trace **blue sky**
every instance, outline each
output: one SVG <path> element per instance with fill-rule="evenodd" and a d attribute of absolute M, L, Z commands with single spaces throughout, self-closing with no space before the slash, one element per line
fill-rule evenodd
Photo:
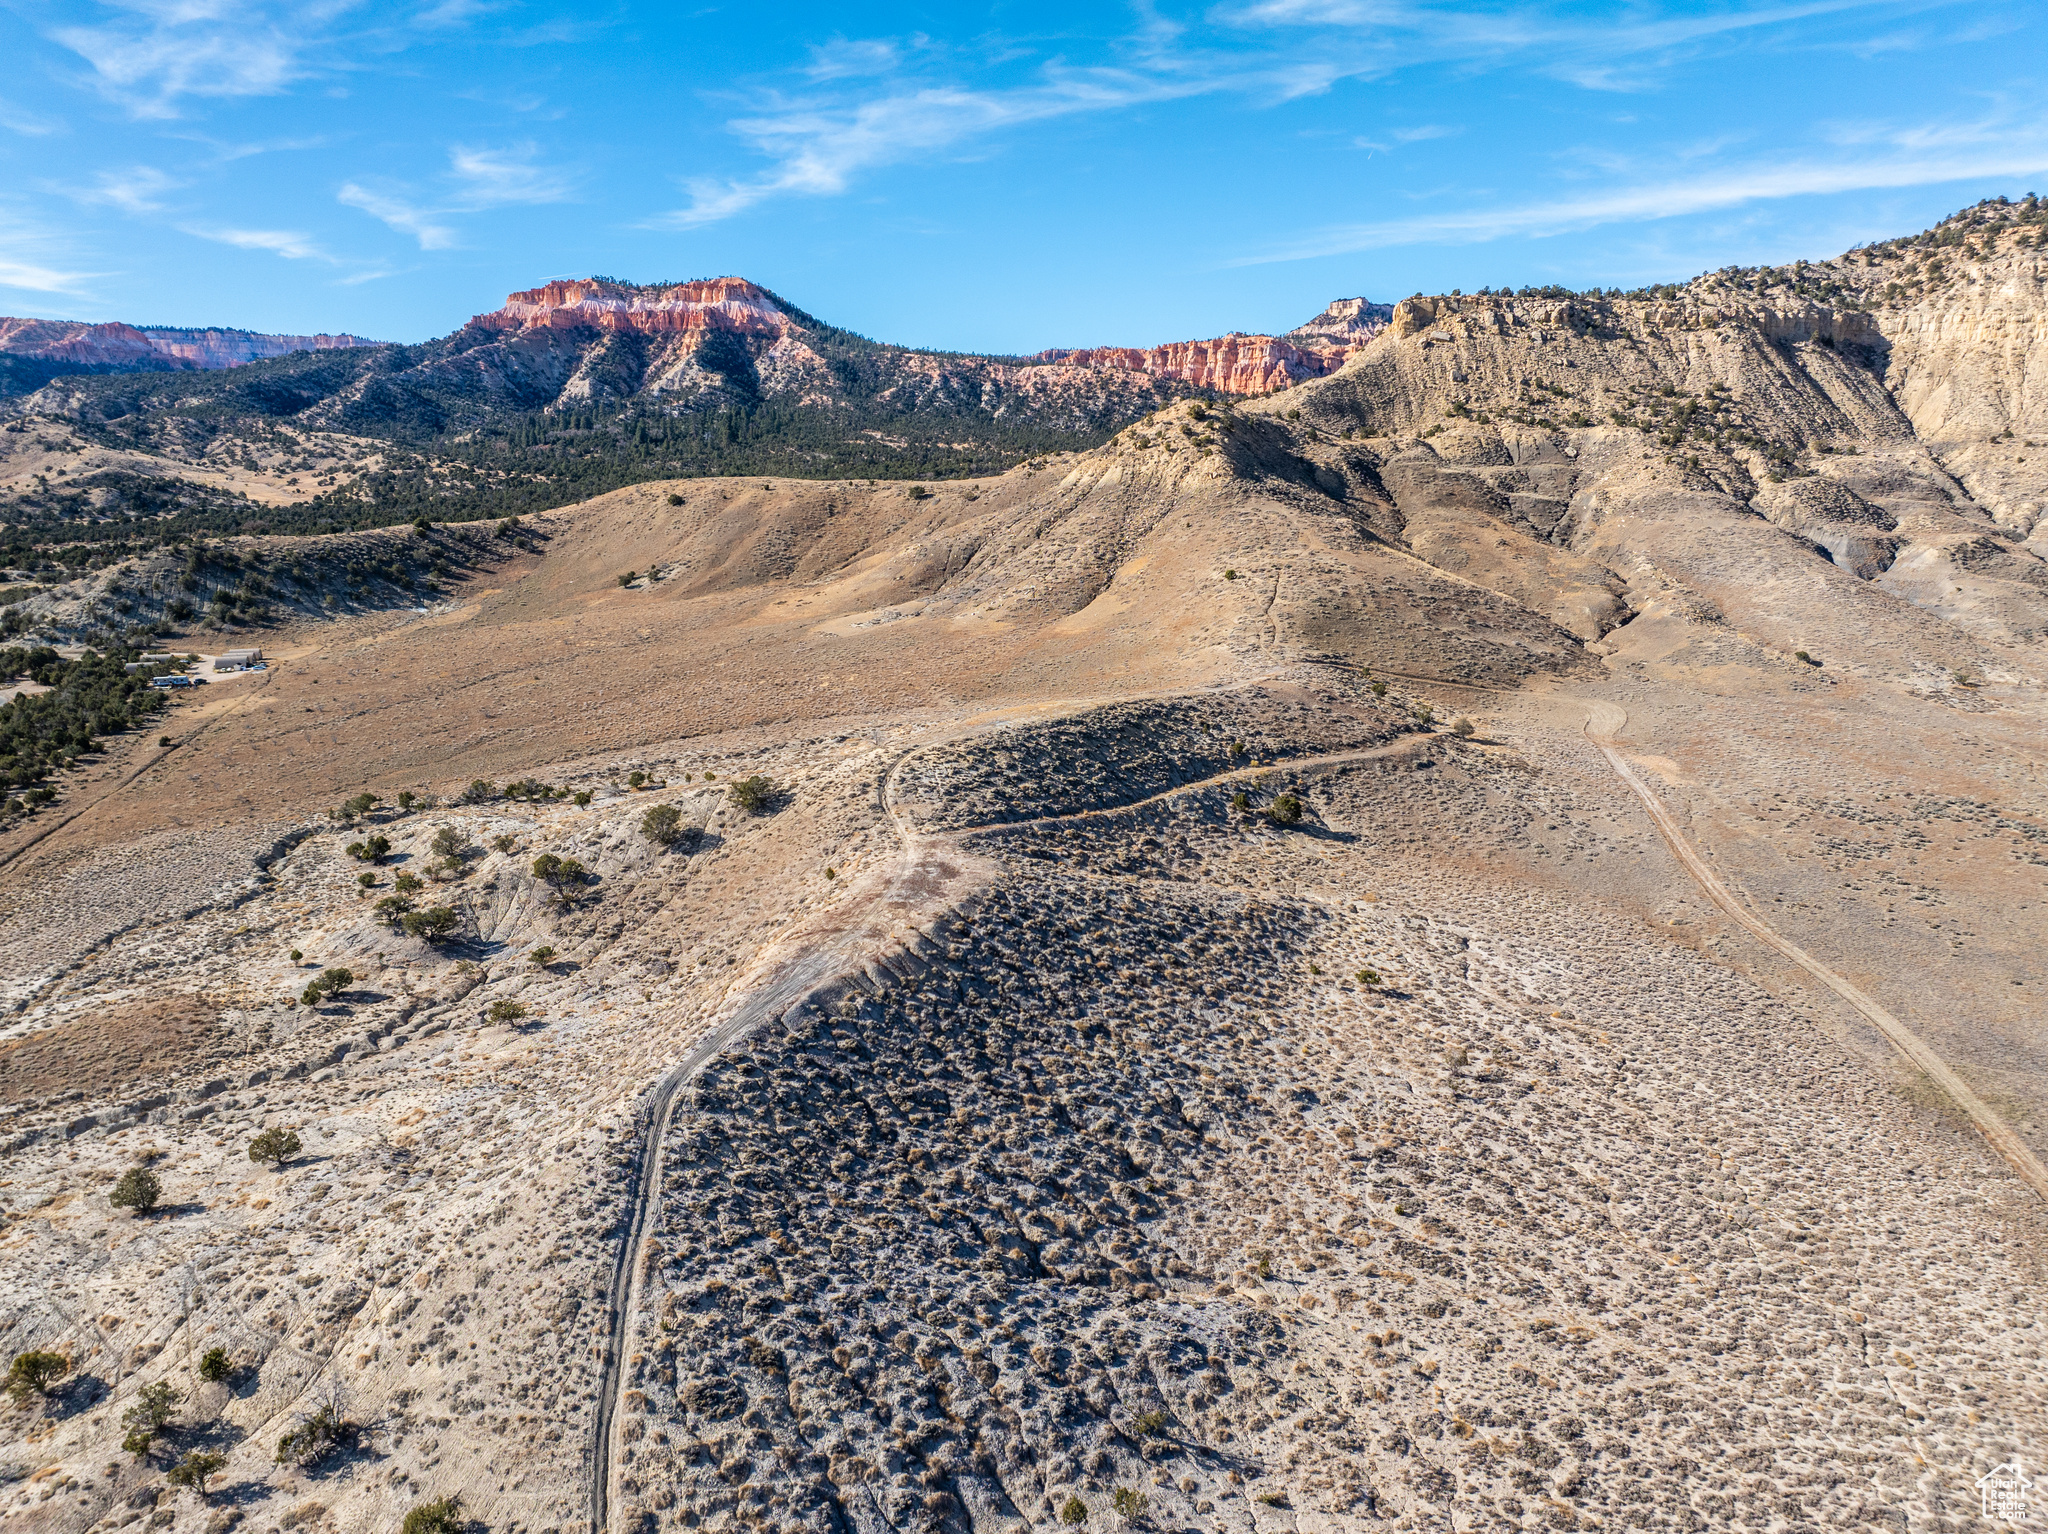
<path fill-rule="evenodd" d="M 1829 255 L 1859 241 L 1912 231 L 1979 197 L 2048 189 L 2048 10 L 2037 3 L 1418 4 L 1400 0 L 1238 0 L 1212 5 L 653 5 L 634 0 L 311 0 L 0 0 L 10 67 L 0 78 L 0 313 L 426 339 L 548 277 L 599 273 L 643 281 L 741 273 L 835 323 L 890 341 L 987 351 L 1164 340 L 1295 325 L 1334 297 L 1545 283 L 1633 287 L 1717 266 Z"/>

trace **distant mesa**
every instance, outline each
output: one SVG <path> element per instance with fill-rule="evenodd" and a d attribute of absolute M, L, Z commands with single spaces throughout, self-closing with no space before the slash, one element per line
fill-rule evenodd
<path fill-rule="evenodd" d="M 119 322 L 94 324 L 18 317 L 0 317 L 0 353 L 86 371 L 151 371 L 218 370 L 298 352 L 381 345 L 354 335 L 276 335 L 229 328 L 181 328 L 139 327 Z"/>
<path fill-rule="evenodd" d="M 1118 369 L 1177 379 L 1198 387 L 1239 395 L 1262 393 L 1337 371 L 1348 357 L 1385 329 L 1393 314 L 1392 306 L 1372 303 L 1362 297 L 1335 300 L 1314 318 L 1283 336 L 1231 332 L 1220 338 L 1180 342 L 1145 348 L 1047 349 L 1034 360 L 1078 366 Z"/>
<path fill-rule="evenodd" d="M 1393 307 L 1355 298 L 1335 300 L 1310 321 L 1283 336 L 1239 333 L 1149 347 L 1051 348 L 1023 358 L 1021 362 L 1142 374 L 1232 394 L 1258 394 L 1333 372 L 1389 324 Z M 785 308 L 769 291 L 740 277 L 719 278 L 644 287 L 599 278 L 557 281 L 510 295 L 499 309 L 476 317 L 471 324 L 489 331 L 593 329 L 606 332 L 657 335 L 728 333 L 740 336 L 778 339 L 805 328 L 808 318 Z"/>
<path fill-rule="evenodd" d="M 863 357 L 881 369 L 868 385 L 883 393 L 906 382 L 887 374 L 906 365 L 923 377 L 912 392 L 987 374 L 1003 390 L 1027 387 L 1025 375 L 1040 371 L 1142 376 L 1166 387 L 1254 395 L 1331 374 L 1389 325 L 1393 306 L 1342 298 L 1285 335 L 1239 333 L 1148 347 L 1054 348 L 1017 358 L 969 358 L 874 343 L 824 324 L 747 279 L 730 276 L 667 284 L 638 285 L 600 277 L 557 280 L 515 293 L 440 343 L 443 371 L 468 347 L 504 342 L 582 345 L 573 336 L 649 337 L 658 344 L 644 376 L 627 381 L 612 358 L 603 377 L 565 377 L 566 395 L 586 404 L 611 393 L 695 394 L 713 380 L 740 401 L 777 393 L 785 382 L 805 396 L 843 393 L 843 384 L 824 363 L 818 348 Z M 0 394 L 24 393 L 68 374 L 219 371 L 294 353 L 383 345 L 350 334 L 274 335 L 229 328 L 193 329 L 0 317 Z M 697 350 L 723 336 L 745 342 L 749 358 Z M 764 366 L 768 376 L 733 377 Z M 777 364 L 765 355 L 781 346 Z"/>
<path fill-rule="evenodd" d="M 489 330 L 593 328 L 606 331 L 645 334 L 724 332 L 752 336 L 779 336 L 793 328 L 792 318 L 766 290 L 741 278 L 727 277 L 665 285 L 639 286 L 600 278 L 554 281 L 534 289 L 511 293 L 502 308 L 477 316 L 471 323 Z"/>

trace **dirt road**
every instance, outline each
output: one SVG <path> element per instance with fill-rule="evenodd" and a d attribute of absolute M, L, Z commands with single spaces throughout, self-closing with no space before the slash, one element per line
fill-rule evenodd
<path fill-rule="evenodd" d="M 1642 801 L 1668 846 L 1707 896 L 1754 937 L 1819 980 L 1874 1025 L 1904 1057 L 1949 1096 L 2023 1180 L 2048 1201 L 2048 1169 L 2002 1119 L 1977 1097 L 1929 1046 L 1874 999 L 1765 923 L 1734 895 L 1692 847 L 1668 810 L 1612 743 L 1628 717 L 1621 706 L 1608 702 L 1594 702 L 1584 731 L 1621 778 Z"/>
<path fill-rule="evenodd" d="M 903 843 L 894 867 L 814 919 L 783 934 L 731 988 L 742 998 L 730 1015 L 707 1032 L 657 1084 L 645 1108 L 631 1194 L 633 1212 L 609 1286 L 607 1343 L 594 1430 L 590 1495 L 593 1531 L 604 1534 L 608 1523 L 627 1338 L 631 1328 L 640 1259 L 661 1189 L 665 1140 L 679 1093 L 731 1044 L 760 1027 L 789 1015 L 812 997 L 905 952 L 918 933 L 958 907 L 993 874 L 993 864 L 960 851 L 955 836 L 926 836 L 906 824 L 894 810 L 891 787 L 901 766 L 920 746 L 897 757 L 879 788 L 883 809 Z"/>

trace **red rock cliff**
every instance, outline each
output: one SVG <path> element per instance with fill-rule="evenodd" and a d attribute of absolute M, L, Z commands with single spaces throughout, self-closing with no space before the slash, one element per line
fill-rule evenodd
<path fill-rule="evenodd" d="M 1335 301 L 1311 321 L 1281 337 L 1233 332 L 1222 337 L 1143 348 L 1054 349 L 1038 354 L 1040 360 L 1078 366 L 1106 367 L 1166 377 L 1232 394 L 1261 393 L 1336 371 L 1348 357 L 1385 328 L 1391 308 L 1356 298 Z"/>
<path fill-rule="evenodd" d="M 473 323 L 494 330 L 587 327 L 611 331 L 652 333 L 723 331 L 754 335 L 782 335 L 791 323 L 762 288 L 742 279 L 727 277 L 660 287 L 638 287 L 592 279 L 551 282 L 535 289 L 510 294 L 501 309 L 477 316 Z"/>
<path fill-rule="evenodd" d="M 255 333 L 236 329 L 169 329 L 149 328 L 142 331 L 156 354 L 190 363 L 199 369 L 214 370 L 235 367 L 257 360 L 300 352 L 372 346 L 380 343 L 349 334 L 284 335 Z"/>
<path fill-rule="evenodd" d="M 146 365 L 155 354 L 147 336 L 132 326 L 120 323 L 93 324 L 0 316 L 0 352 L 70 362 L 88 366 L 106 365 L 127 366 Z"/>
<path fill-rule="evenodd" d="M 350 335 L 273 335 L 230 329 L 144 329 L 118 322 L 93 324 L 0 316 L 0 352 L 91 366 L 108 366 L 144 369 L 222 369 L 295 352 L 380 344 Z"/>
<path fill-rule="evenodd" d="M 1179 379 L 1198 386 L 1234 394 L 1260 393 L 1334 371 L 1348 352 L 1345 348 L 1307 349 L 1272 336 L 1231 333 L 1221 338 L 1173 343 L 1144 349 L 1128 348 L 1051 349 L 1037 355 L 1039 360 L 1076 366 L 1111 368 Z"/>

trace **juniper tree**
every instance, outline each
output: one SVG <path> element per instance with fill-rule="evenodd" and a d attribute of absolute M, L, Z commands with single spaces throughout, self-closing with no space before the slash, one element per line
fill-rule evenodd
<path fill-rule="evenodd" d="M 430 942 L 436 942 L 452 933 L 459 923 L 458 913 L 448 906 L 436 906 L 422 911 L 406 913 L 401 918 L 402 929 L 409 936 L 418 937 Z"/>
<path fill-rule="evenodd" d="M 181 1394 L 167 1381 L 160 1380 L 144 1386 L 139 1392 L 135 1404 L 122 1415 L 122 1425 L 129 1430 L 123 1442 L 123 1449 L 140 1459 L 148 1456 L 155 1439 L 175 1417 Z"/>
<path fill-rule="evenodd" d="M 208 1498 L 207 1482 L 226 1465 L 226 1455 L 216 1451 L 194 1450 L 187 1453 L 169 1473 L 167 1479 L 172 1485 L 193 1490 L 205 1502 Z"/>
<path fill-rule="evenodd" d="M 646 838 L 664 847 L 672 846 L 681 836 L 682 816 L 678 807 L 672 804 L 661 804 L 650 807 L 641 818 L 640 829 Z"/>
<path fill-rule="evenodd" d="M 401 1524 L 400 1534 L 460 1534 L 465 1525 L 460 1515 L 460 1495 L 451 1495 L 432 1502 L 422 1503 L 409 1510 Z M 672 496 L 671 501 L 680 499 Z"/>
<path fill-rule="evenodd" d="M 293 1131 L 273 1126 L 267 1127 L 250 1141 L 247 1152 L 251 1162 L 268 1163 L 278 1170 L 302 1149 L 301 1138 Z"/>
<path fill-rule="evenodd" d="M 161 1198 L 161 1182 L 155 1173 L 143 1167 L 135 1167 L 128 1170 L 117 1182 L 109 1197 L 110 1204 L 118 1208 L 128 1208 L 138 1215 L 145 1215 L 154 1210 Z"/>
<path fill-rule="evenodd" d="M 776 796 L 776 786 L 766 777 L 756 774 L 728 783 L 728 796 L 735 805 L 749 815 L 760 815 L 768 809 Z"/>
<path fill-rule="evenodd" d="M 43 1350 L 31 1350 L 14 1356 L 6 1378 L 6 1388 L 18 1404 L 26 1404 L 31 1397 L 46 1396 L 55 1382 L 70 1370 L 70 1361 L 64 1354 Z"/>

